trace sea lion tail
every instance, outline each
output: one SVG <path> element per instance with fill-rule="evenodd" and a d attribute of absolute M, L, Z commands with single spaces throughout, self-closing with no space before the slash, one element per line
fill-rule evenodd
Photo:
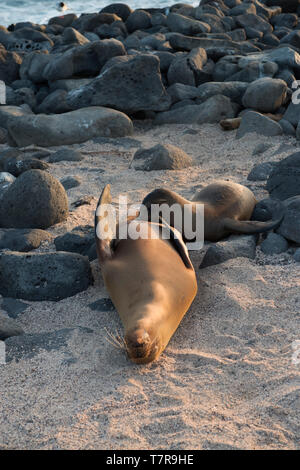
<path fill-rule="evenodd" d="M 98 201 L 95 213 L 95 228 L 94 226 L 95 231 L 96 247 L 99 261 L 102 263 L 106 260 L 112 258 L 112 246 L 111 248 L 112 238 L 108 237 L 108 232 L 104 230 L 100 223 L 101 218 L 99 209 L 101 205 L 107 204 L 111 204 L 112 199 L 111 197 L 110 186 L 108 183 L 104 188 L 102 192 Z"/>
<path fill-rule="evenodd" d="M 241 221 L 233 219 L 228 218 L 224 219 L 224 229 L 232 233 L 236 233 L 253 234 L 266 232 L 277 228 L 281 224 L 283 217 L 282 213 L 281 217 L 275 220 L 271 220 L 266 222 L 256 221 Z"/>

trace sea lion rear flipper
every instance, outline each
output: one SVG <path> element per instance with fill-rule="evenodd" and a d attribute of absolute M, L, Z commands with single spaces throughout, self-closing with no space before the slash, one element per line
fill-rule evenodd
<path fill-rule="evenodd" d="M 187 248 L 185 244 L 179 231 L 173 228 L 160 216 L 160 223 L 169 230 L 170 236 L 170 240 L 169 240 L 172 245 L 179 254 L 183 261 L 185 265 L 188 269 L 194 269 L 189 256 Z"/>
<path fill-rule="evenodd" d="M 283 217 L 283 213 L 282 216 L 278 219 L 265 222 L 255 221 L 241 221 L 233 219 L 227 218 L 223 220 L 225 230 L 232 233 L 239 233 L 250 234 L 261 233 L 269 231 L 277 228 L 281 224 Z"/>
<path fill-rule="evenodd" d="M 113 253 L 112 248 L 112 243 L 113 239 L 111 235 L 114 231 L 115 227 L 111 227 L 100 222 L 104 214 L 101 214 L 101 207 L 104 208 L 104 205 L 108 205 L 111 204 L 112 197 L 111 199 L 110 185 L 108 183 L 103 190 L 101 194 L 96 208 L 95 217 L 95 231 L 96 247 L 99 261 L 102 263 L 111 258 Z"/>

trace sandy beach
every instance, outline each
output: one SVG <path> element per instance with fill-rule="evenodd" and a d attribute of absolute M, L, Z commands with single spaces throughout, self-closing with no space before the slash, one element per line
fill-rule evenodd
<path fill-rule="evenodd" d="M 24 302 L 29 306 L 17 318 L 18 324 L 29 334 L 73 329 L 66 343 L 49 351 L 41 350 L 29 357 L 0 365 L 0 449 L 285 449 L 299 449 L 300 400 L 299 393 L 300 364 L 292 361 L 294 341 L 299 340 L 300 282 L 300 263 L 296 263 L 289 251 L 279 255 L 265 256 L 258 245 L 256 259 L 237 258 L 200 270 L 201 252 L 190 253 L 197 276 L 199 288 L 196 299 L 159 360 L 146 366 L 135 365 L 129 361 L 123 349 L 115 344 L 114 338 L 122 335 L 122 326 L 116 311 L 106 307 L 108 295 L 104 287 L 97 261 L 92 262 L 94 285 L 74 296 L 57 302 Z M 235 131 L 226 133 L 217 125 L 180 124 L 153 126 L 148 121 L 136 122 L 133 136 L 119 144 L 87 142 L 68 147 L 79 149 L 85 158 L 79 162 L 59 162 L 51 165 L 50 173 L 59 179 L 71 175 L 80 178 L 81 185 L 68 191 L 70 215 L 67 221 L 48 229 L 55 237 L 80 225 L 93 225 L 93 215 L 99 194 L 106 183 L 111 184 L 114 201 L 121 195 L 127 195 L 130 202 L 140 202 L 149 191 L 158 187 L 169 188 L 190 199 L 197 189 L 217 179 L 227 179 L 249 186 L 259 201 L 267 196 L 264 182 L 249 182 L 246 177 L 254 164 L 269 161 L 279 161 L 300 148 L 294 137 L 280 136 L 269 138 L 250 133 L 241 139 L 235 139 Z M 147 148 L 159 143 L 170 143 L 180 147 L 194 159 L 195 166 L 183 170 L 142 172 L 129 167 L 135 151 L 141 146 Z M 73 203 L 83 196 L 94 196 L 90 204 L 74 209 Z M 257 145 L 266 142 L 271 145 L 264 153 L 252 155 Z M 55 245 L 46 241 L 37 251 L 55 251 Z"/>

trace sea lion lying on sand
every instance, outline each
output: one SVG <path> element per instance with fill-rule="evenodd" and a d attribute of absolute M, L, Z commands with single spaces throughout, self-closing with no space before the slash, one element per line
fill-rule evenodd
<path fill-rule="evenodd" d="M 119 314 L 125 329 L 125 346 L 131 360 L 136 363 L 148 363 L 158 358 L 167 345 L 169 341 L 191 304 L 197 292 L 196 276 L 185 245 L 180 234 L 170 227 L 163 221 L 158 224 L 134 218 L 128 219 L 125 224 L 135 224 L 135 228 L 142 230 L 147 234 L 147 239 L 119 238 L 122 226 L 108 227 L 106 220 L 105 205 L 111 203 L 110 185 L 106 185 L 100 197 L 95 216 L 95 232 L 97 252 L 104 282 L 112 300 Z M 170 239 L 163 239 L 162 235 L 166 230 L 170 230 Z M 108 236 L 108 229 L 115 230 L 115 237 Z"/>
<path fill-rule="evenodd" d="M 142 204 L 146 206 L 151 220 L 151 205 L 156 204 L 158 205 L 165 204 L 170 207 L 174 204 L 179 204 L 183 210 L 185 204 L 192 210 L 193 217 L 193 231 L 196 231 L 196 204 L 204 204 L 204 239 L 208 241 L 217 241 L 231 234 L 251 234 L 265 232 L 277 228 L 282 220 L 282 216 L 277 219 L 266 222 L 251 221 L 250 219 L 257 201 L 251 190 L 246 187 L 236 183 L 228 181 L 217 181 L 216 183 L 210 184 L 196 193 L 191 201 L 184 198 L 172 191 L 165 189 L 156 189 L 147 195 L 144 199 Z M 170 217 L 170 225 L 181 232 L 184 240 L 186 241 L 183 215 L 180 221 L 180 226 L 176 226 L 175 219 L 171 212 Z"/>

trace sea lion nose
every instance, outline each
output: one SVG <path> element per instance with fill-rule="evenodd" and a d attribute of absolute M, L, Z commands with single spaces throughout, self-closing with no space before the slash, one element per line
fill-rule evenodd
<path fill-rule="evenodd" d="M 125 336 L 125 340 L 126 344 L 129 349 L 146 349 L 147 347 L 150 343 L 150 337 L 148 333 L 144 330 L 136 330 L 134 331 L 129 333 Z"/>

